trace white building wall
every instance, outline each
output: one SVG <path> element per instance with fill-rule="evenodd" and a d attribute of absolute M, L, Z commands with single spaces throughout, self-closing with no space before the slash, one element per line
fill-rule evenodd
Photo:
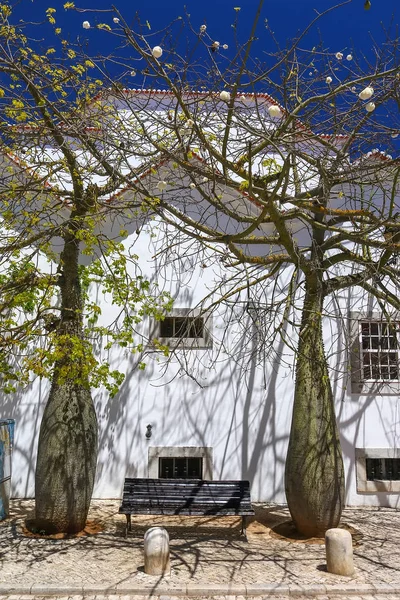
<path fill-rule="evenodd" d="M 212 349 L 179 350 L 176 357 L 167 358 L 149 348 L 144 353 L 146 368 L 143 372 L 136 367 L 140 358 L 123 350 L 111 354 L 111 363 L 127 374 L 118 394 L 112 399 L 104 389 L 93 391 L 99 426 L 99 456 L 94 498 L 120 497 L 125 476 L 147 477 L 148 473 L 148 450 L 153 446 L 208 447 L 213 448 L 213 478 L 218 479 L 250 479 L 253 501 L 285 502 L 284 483 L 284 465 L 289 432 L 294 383 L 292 351 L 282 343 L 275 346 L 275 353 L 268 358 L 256 353 L 250 361 L 247 341 L 251 336 L 251 322 L 245 312 L 238 323 L 226 324 L 226 313 L 219 309 L 213 314 L 212 335 L 214 341 Z M 356 488 L 355 448 L 399 448 L 399 396 L 375 397 L 352 394 L 346 369 L 347 361 L 344 351 L 346 345 L 347 323 L 331 319 L 326 323 L 325 332 L 326 347 L 332 367 L 332 379 L 346 471 L 346 503 L 354 505 L 370 504 L 397 507 L 399 495 L 380 492 L 358 494 Z M 34 494 L 34 473 L 39 425 L 48 390 L 48 382 L 36 380 L 27 390 L 2 398 L 0 418 L 15 418 L 16 424 L 12 482 L 14 496 L 31 498 Z M 157 276 L 161 289 L 169 289 L 176 297 L 175 308 L 195 307 L 224 273 L 223 263 L 209 261 L 192 268 L 188 253 L 178 279 L 176 265 L 156 264 Z M 144 273 L 152 274 L 155 250 L 154 241 L 149 234 L 143 231 L 140 236 L 131 236 Z M 113 310 L 104 297 L 102 301 L 104 323 Z M 338 299 L 343 314 L 347 314 L 348 298 L 344 295 Z M 147 424 L 152 426 L 152 438 L 146 439 Z M 151 324 L 148 319 L 143 325 L 143 331 L 150 332 Z M 187 367 L 188 374 L 183 373 L 182 364 Z M 352 309 L 358 304 L 352 299 Z M 229 335 L 225 338 L 227 324 Z M 222 350 L 219 342 L 224 339 Z"/>

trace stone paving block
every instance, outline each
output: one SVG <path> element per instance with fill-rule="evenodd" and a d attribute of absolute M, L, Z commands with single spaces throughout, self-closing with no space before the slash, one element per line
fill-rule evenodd
<path fill-rule="evenodd" d="M 85 593 L 84 599 L 85 597 L 85 600 L 91 599 L 92 600 L 108 600 L 108 595 L 101 594 L 97 594 L 93 596 L 87 595 Z M 131 599 L 133 597 L 130 595 L 127 597 Z M 135 596 L 135 599 L 140 598 L 137 596 Z M 121 597 L 119 596 L 118 596 L 119 598 Z"/>
<path fill-rule="evenodd" d="M 38 583 L 34 583 L 31 587 L 31 594 L 38 595 L 52 595 L 56 596 L 61 595 L 68 595 L 70 600 L 80 600 L 83 595 L 83 586 L 81 585 L 62 584 Z"/>
<path fill-rule="evenodd" d="M 159 595 L 169 596 L 173 598 L 175 596 L 181 597 L 182 596 L 186 596 L 187 592 L 187 584 L 175 584 L 169 585 L 163 580 L 156 588 L 155 592 Z"/>
<path fill-rule="evenodd" d="M 278 584 L 256 583 L 247 586 L 247 596 L 261 596 L 282 595 L 289 596 L 290 590 L 290 585 Z"/>
<path fill-rule="evenodd" d="M 310 585 L 303 586 L 299 584 L 298 586 L 289 585 L 289 591 L 290 597 L 297 597 L 301 596 L 314 597 L 318 595 L 325 595 L 327 590 L 325 585 L 320 584 Z"/>
<path fill-rule="evenodd" d="M 194 596 L 217 596 L 221 595 L 225 596 L 230 595 L 247 595 L 247 586 L 244 584 L 236 584 L 229 582 L 226 584 L 187 584 L 187 595 L 191 597 Z"/>
<path fill-rule="evenodd" d="M 83 593 L 86 595 L 90 594 L 91 595 L 95 595 L 100 594 L 106 598 L 110 598 L 111 594 L 115 594 L 118 599 L 120 595 L 117 595 L 118 590 L 117 589 L 117 584 L 111 584 L 107 586 L 103 584 L 97 584 L 89 583 L 87 584 L 83 584 Z"/>
<path fill-rule="evenodd" d="M 354 582 L 350 584 L 339 584 L 336 586 L 327 586 L 327 593 L 334 595 L 346 594 L 351 595 L 357 594 L 360 595 L 374 595 L 375 591 L 374 587 L 368 584 Z"/>
<path fill-rule="evenodd" d="M 31 590 L 31 585 L 23 584 L 0 583 L 0 595 L 4 595 L 9 596 L 11 595 L 30 594 Z"/>
<path fill-rule="evenodd" d="M 387 583 L 378 583 L 380 582 L 371 584 L 371 586 L 375 591 L 375 593 L 385 594 L 396 594 L 400 597 L 400 586 L 396 585 L 392 585 Z"/>
<path fill-rule="evenodd" d="M 115 588 L 116 593 L 120 595 L 136 595 L 142 595 L 146 597 L 150 595 L 158 595 L 161 593 L 157 590 L 158 586 L 156 585 L 150 585 L 147 583 L 145 584 L 129 582 L 125 582 L 116 585 Z M 162 593 L 167 593 L 170 591 L 165 589 Z"/>
<path fill-rule="evenodd" d="M 187 588 L 186 584 L 177 584 L 173 586 L 169 586 L 164 582 L 158 583 L 159 578 L 155 578 L 155 584 L 151 586 L 138 583 L 128 582 L 124 582 L 115 586 L 116 594 L 134 596 L 134 600 L 138 600 L 141 595 L 146 598 L 158 596 L 179 597 L 186 596 L 187 592 Z"/>

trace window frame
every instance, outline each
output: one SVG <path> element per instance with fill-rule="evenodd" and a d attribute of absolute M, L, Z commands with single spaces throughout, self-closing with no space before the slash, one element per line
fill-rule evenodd
<path fill-rule="evenodd" d="M 355 448 L 356 470 L 356 481 L 357 493 L 374 493 L 381 492 L 399 494 L 400 492 L 400 480 L 384 480 L 377 479 L 372 481 L 367 479 L 366 459 L 380 459 L 380 460 L 389 458 L 400 459 L 400 448 Z"/>
<path fill-rule="evenodd" d="M 377 312 L 366 313 L 360 312 L 352 312 L 350 315 L 350 362 L 351 384 L 351 393 L 366 395 L 372 394 L 377 395 L 397 395 L 400 391 L 400 343 L 396 351 L 398 359 L 398 371 L 399 379 L 394 379 L 380 380 L 364 379 L 364 367 L 362 353 L 363 353 L 362 342 L 361 321 L 384 323 L 388 323 L 381 313 Z M 396 313 L 391 316 L 393 321 L 400 323 L 400 314 Z"/>
<path fill-rule="evenodd" d="M 212 337 L 211 333 L 212 329 L 212 317 L 210 313 L 201 309 L 189 308 L 175 308 L 164 317 L 168 318 L 179 319 L 184 318 L 203 319 L 202 330 L 203 328 L 203 333 L 202 337 L 197 337 L 193 338 L 187 337 L 166 337 L 161 336 L 162 320 L 157 323 L 158 326 L 154 336 L 159 340 L 160 344 L 178 349 L 205 349 L 212 348 Z"/>
<path fill-rule="evenodd" d="M 203 480 L 213 480 L 213 447 L 181 446 L 150 446 L 148 449 L 148 478 L 159 479 L 159 458 L 203 458 Z"/>

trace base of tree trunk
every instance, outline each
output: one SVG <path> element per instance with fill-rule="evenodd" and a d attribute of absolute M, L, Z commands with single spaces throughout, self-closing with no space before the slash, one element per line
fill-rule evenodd
<path fill-rule="evenodd" d="M 40 431 L 35 483 L 36 505 L 35 528 L 47 534 L 63 533 L 77 533 L 85 528 L 94 482 L 97 459 L 97 421 L 90 390 L 84 386 L 68 381 L 61 384 L 53 383 L 42 421 Z"/>

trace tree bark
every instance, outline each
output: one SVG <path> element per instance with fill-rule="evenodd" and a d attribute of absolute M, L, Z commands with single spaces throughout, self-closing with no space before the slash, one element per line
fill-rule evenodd
<path fill-rule="evenodd" d="M 285 470 L 285 485 L 287 501 L 292 518 L 298 531 L 307 537 L 322 536 L 327 529 L 338 526 L 344 502 L 344 470 L 332 391 L 323 343 L 322 326 L 323 295 L 319 282 L 306 280 L 306 289 L 299 340 L 296 371 L 296 379 L 292 420 Z"/>
<path fill-rule="evenodd" d="M 71 217 L 71 226 L 64 238 L 64 248 L 60 258 L 61 319 L 56 333 L 67 346 L 63 356 L 55 365 L 51 389 L 40 428 L 35 486 L 36 490 L 36 516 L 35 527 L 50 533 L 57 532 L 76 533 L 85 527 L 88 511 L 93 489 L 97 458 L 97 420 L 85 365 L 69 352 L 68 340 L 83 340 L 82 296 L 78 266 L 79 252 L 79 242 L 73 232 L 82 225 L 76 212 Z M 68 371 L 72 363 L 73 369 Z"/>
<path fill-rule="evenodd" d="M 36 518 L 35 527 L 48 533 L 75 533 L 84 529 L 86 521 L 93 489 L 97 457 L 97 421 L 90 390 L 70 381 L 61 384 L 53 382 L 40 429 L 38 454 L 36 470 Z"/>

